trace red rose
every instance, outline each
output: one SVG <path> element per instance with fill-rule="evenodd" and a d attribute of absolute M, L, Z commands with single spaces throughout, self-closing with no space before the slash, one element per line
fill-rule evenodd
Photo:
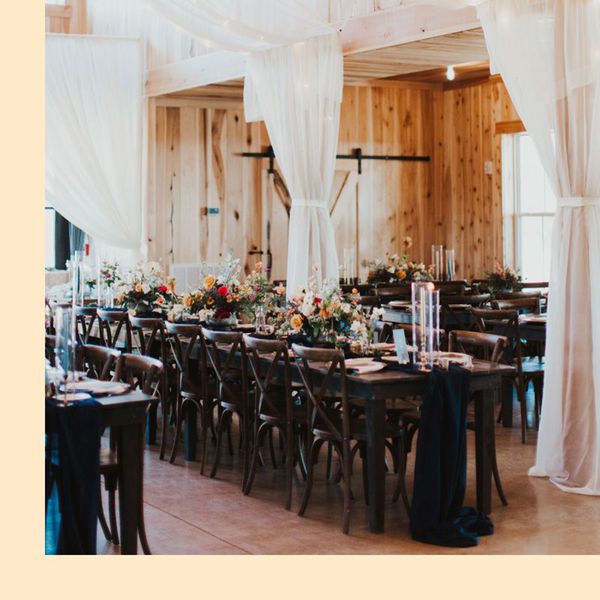
<path fill-rule="evenodd" d="M 225 286 L 220 286 L 217 291 L 218 295 L 220 296 L 224 296 L 228 295 L 229 291 L 227 287 Z"/>
<path fill-rule="evenodd" d="M 168 289 L 167 286 L 163 285 L 162 285 L 158 288 L 160 292 L 165 293 L 169 290 Z"/>
<path fill-rule="evenodd" d="M 318 305 L 322 301 L 321 298 L 317 297 L 315 297 L 314 300 L 314 304 Z"/>

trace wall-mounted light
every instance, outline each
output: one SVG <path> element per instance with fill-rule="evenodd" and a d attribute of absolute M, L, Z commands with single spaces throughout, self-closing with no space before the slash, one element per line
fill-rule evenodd
<path fill-rule="evenodd" d="M 447 69 L 446 75 L 447 79 L 451 81 L 455 79 L 455 71 L 453 66 L 451 65 L 449 65 Z"/>

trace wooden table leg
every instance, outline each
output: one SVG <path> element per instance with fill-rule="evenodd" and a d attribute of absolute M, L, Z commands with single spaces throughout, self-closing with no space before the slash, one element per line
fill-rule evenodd
<path fill-rule="evenodd" d="M 501 391 L 501 399 L 502 425 L 509 428 L 513 426 L 513 386 L 512 381 L 507 377 L 502 378 Z"/>
<path fill-rule="evenodd" d="M 187 402 L 185 406 L 184 433 L 184 457 L 186 461 L 196 461 L 197 436 L 197 408 L 193 402 Z"/>
<path fill-rule="evenodd" d="M 475 429 L 476 451 L 476 478 L 477 506 L 478 510 L 485 514 L 489 514 L 491 510 L 492 461 L 491 452 L 491 439 L 495 435 L 494 400 L 494 390 L 478 391 L 475 395 Z"/>
<path fill-rule="evenodd" d="M 148 411 L 146 433 L 146 443 L 149 445 L 156 445 L 157 421 L 157 412 L 158 408 L 157 404 L 153 404 Z"/>
<path fill-rule="evenodd" d="M 144 425 L 139 423 L 119 426 L 117 436 L 118 442 L 117 446 L 118 450 L 119 474 L 118 490 L 120 518 L 121 554 L 137 554 L 137 546 L 139 523 L 139 512 L 143 481 L 143 455 Z"/>
<path fill-rule="evenodd" d="M 366 452 L 368 475 L 368 514 L 369 530 L 373 533 L 384 533 L 385 499 L 385 403 L 381 401 L 369 400 L 366 405 L 366 422 L 367 444 Z"/>

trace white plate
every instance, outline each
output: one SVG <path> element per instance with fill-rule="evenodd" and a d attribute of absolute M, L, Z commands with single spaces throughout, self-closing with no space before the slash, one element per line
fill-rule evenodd
<path fill-rule="evenodd" d="M 344 361 L 347 368 L 351 368 L 368 365 L 374 361 L 373 357 L 359 357 L 355 358 L 350 358 Z"/>
<path fill-rule="evenodd" d="M 94 394 L 122 394 L 127 392 L 131 388 L 128 384 L 119 382 L 103 381 L 88 379 L 88 380 L 76 382 L 72 382 L 67 385 L 67 390 L 70 392 L 84 391 Z"/>
<path fill-rule="evenodd" d="M 382 363 L 378 362 L 374 362 L 372 363 L 363 365 L 356 367 L 351 367 L 352 370 L 351 375 L 361 375 L 373 373 L 380 371 L 386 367 L 386 365 Z"/>

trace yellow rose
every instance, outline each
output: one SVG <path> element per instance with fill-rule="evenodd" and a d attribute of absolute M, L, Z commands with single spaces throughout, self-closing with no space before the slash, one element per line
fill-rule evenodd
<path fill-rule="evenodd" d="M 192 307 L 193 303 L 193 298 L 190 294 L 186 294 L 183 298 L 183 302 L 184 306 L 188 308 Z"/>
<path fill-rule="evenodd" d="M 303 323 L 303 319 L 301 315 L 297 314 L 292 316 L 290 320 L 290 324 L 294 330 L 298 330 L 302 328 Z"/>
<path fill-rule="evenodd" d="M 396 274 L 397 276 L 400 280 L 404 280 L 406 277 L 407 276 L 405 271 L 399 268 Z"/>
<path fill-rule="evenodd" d="M 216 278 L 212 275 L 207 275 L 204 279 L 203 284 L 206 289 L 211 289 L 214 285 L 216 282 Z"/>
<path fill-rule="evenodd" d="M 139 281 L 135 286 L 135 292 L 137 293 L 141 293 L 143 290 L 142 284 Z"/>

